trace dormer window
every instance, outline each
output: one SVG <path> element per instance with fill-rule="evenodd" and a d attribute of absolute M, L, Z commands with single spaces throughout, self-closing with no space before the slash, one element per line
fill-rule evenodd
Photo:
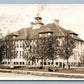
<path fill-rule="evenodd" d="M 73 37 L 75 35 L 71 34 L 69 34 Z"/>
<path fill-rule="evenodd" d="M 51 35 L 51 33 L 48 33 L 48 35 Z"/>
<path fill-rule="evenodd" d="M 39 34 L 39 38 L 40 37 L 43 35 Z"/>
<path fill-rule="evenodd" d="M 17 36 L 13 36 L 13 39 L 17 38 L 15 37 Z"/>
<path fill-rule="evenodd" d="M 47 27 L 43 26 L 42 26 L 40 31 L 39 32 L 39 37 L 48 37 L 52 35 L 53 33 L 51 29 Z"/>
<path fill-rule="evenodd" d="M 50 33 L 47 32 L 45 33 L 43 33 L 39 34 L 39 37 L 48 37 L 52 35 L 54 33 L 48 32 Z"/>
<path fill-rule="evenodd" d="M 15 38 L 16 40 L 16 36 L 17 38 L 19 34 L 17 33 L 19 32 L 14 32 L 12 36 L 14 40 Z"/>
<path fill-rule="evenodd" d="M 77 34 L 70 34 L 71 37 L 77 37 Z"/>
<path fill-rule="evenodd" d="M 79 36 L 78 35 L 78 34 L 70 30 L 67 30 L 68 34 L 73 37 Z"/>

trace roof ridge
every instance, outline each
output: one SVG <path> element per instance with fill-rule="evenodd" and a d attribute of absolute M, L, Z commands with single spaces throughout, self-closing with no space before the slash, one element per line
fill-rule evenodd
<path fill-rule="evenodd" d="M 55 25 L 63 35 L 65 35 L 63 31 L 55 24 Z"/>

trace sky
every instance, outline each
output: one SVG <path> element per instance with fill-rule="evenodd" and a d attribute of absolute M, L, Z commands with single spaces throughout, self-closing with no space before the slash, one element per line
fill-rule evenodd
<path fill-rule="evenodd" d="M 41 18 L 42 16 L 42 22 L 45 24 L 53 23 L 54 18 L 55 19 L 59 19 L 60 23 L 59 21 L 59 25 L 66 29 L 68 29 L 72 30 L 77 33 L 78 33 L 80 38 L 84 39 L 84 35 L 83 33 L 84 27 L 83 29 L 84 25 L 84 4 L 0 4 L 0 27 L 3 34 L 4 35 L 5 35 L 12 32 L 16 31 L 22 28 L 27 28 L 31 26 L 30 23 L 30 22 L 34 22 L 34 19 L 38 12 L 39 10 L 40 14 Z"/>

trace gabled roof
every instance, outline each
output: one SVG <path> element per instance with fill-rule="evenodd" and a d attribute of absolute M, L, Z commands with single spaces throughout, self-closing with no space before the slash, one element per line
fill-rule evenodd
<path fill-rule="evenodd" d="M 37 29 L 32 29 L 31 33 L 30 31 L 30 37 L 29 35 L 30 39 L 33 38 L 39 38 L 39 33 L 46 32 L 53 32 L 53 36 L 65 36 L 67 34 L 66 30 L 59 26 L 54 23 L 49 23 L 51 24 L 44 25 Z"/>
<path fill-rule="evenodd" d="M 45 33 L 49 33 L 47 32 L 53 33 L 53 36 L 57 36 L 61 37 L 66 36 L 69 32 L 69 34 L 74 33 L 72 34 L 79 35 L 74 32 L 70 30 L 67 30 L 58 25 L 57 25 L 54 23 L 49 23 L 51 24 L 43 25 L 39 28 L 37 29 L 32 29 L 32 27 L 26 28 L 21 29 L 8 35 L 9 36 L 16 34 L 19 36 L 15 38 L 18 39 L 22 39 L 29 38 L 27 39 L 39 38 L 39 34 L 42 33 L 40 34 Z M 79 40 L 84 41 L 78 37 L 75 37 L 76 40 Z"/>

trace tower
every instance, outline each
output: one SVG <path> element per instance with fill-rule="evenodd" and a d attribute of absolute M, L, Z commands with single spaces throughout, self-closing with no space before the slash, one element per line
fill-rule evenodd
<path fill-rule="evenodd" d="M 33 25 L 32 29 L 36 29 L 40 28 L 40 26 L 44 25 L 42 22 L 42 18 L 39 13 L 40 12 L 38 12 L 35 18 L 35 22 L 33 22 L 33 24 L 31 25 Z"/>
<path fill-rule="evenodd" d="M 44 24 L 42 22 L 42 18 L 39 13 L 40 12 L 38 12 L 35 18 L 35 23 L 38 24 Z"/>

